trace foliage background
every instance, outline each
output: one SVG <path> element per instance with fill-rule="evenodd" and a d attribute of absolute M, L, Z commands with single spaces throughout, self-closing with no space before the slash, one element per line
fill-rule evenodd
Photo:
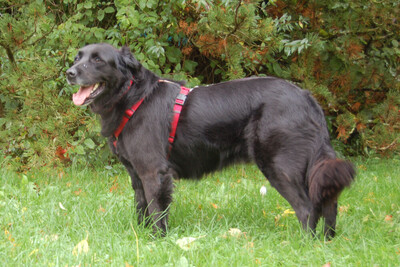
<path fill-rule="evenodd" d="M 387 156 L 399 153 L 400 59 L 400 9 L 398 0 L 376 1 L 372 0 L 308 1 L 294 0 L 264 1 L 242 0 L 238 1 L 180 0 L 162 1 L 156 0 L 114 1 L 74 0 L 55 1 L 45 0 L 28 1 L 22 0 L 0 0 L 0 153 L 2 165 L 21 171 L 46 165 L 69 164 L 73 162 L 88 164 L 100 158 L 110 164 L 114 163 L 104 140 L 99 134 L 99 125 L 93 115 L 86 109 L 72 106 L 71 96 L 75 89 L 66 83 L 64 74 L 71 64 L 78 48 L 88 43 L 107 42 L 118 47 L 125 45 L 130 47 L 139 61 L 146 67 L 160 75 L 176 79 L 184 79 L 192 86 L 254 75 L 271 75 L 288 79 L 311 91 L 323 107 L 335 147 L 341 155 L 376 154 Z"/>

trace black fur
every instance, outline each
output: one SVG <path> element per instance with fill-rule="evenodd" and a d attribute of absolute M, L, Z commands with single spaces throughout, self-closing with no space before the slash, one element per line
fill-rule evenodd
<path fill-rule="evenodd" d="M 321 215 L 326 218 L 325 234 L 334 236 L 337 207 L 337 198 L 344 187 L 349 186 L 354 178 L 355 172 L 351 163 L 336 159 L 335 153 L 331 146 L 323 111 L 308 91 L 303 90 L 289 82 L 274 77 L 248 78 L 195 88 L 188 96 L 182 111 L 172 150 L 168 157 L 168 137 L 171 125 L 174 101 L 180 90 L 180 83 L 162 81 L 153 73 L 143 67 L 133 56 L 126 47 L 118 50 L 107 44 L 94 44 L 82 48 L 73 67 L 67 71 L 68 81 L 73 84 L 105 83 L 105 88 L 89 106 L 94 112 L 100 114 L 102 123 L 102 134 L 109 139 L 110 147 L 127 169 L 131 177 L 140 221 L 151 216 L 156 228 L 165 231 L 167 226 L 167 219 L 165 215 L 172 200 L 172 177 L 197 178 L 236 162 L 255 162 L 270 182 L 293 207 L 299 220 L 305 229 L 314 230 Z M 112 134 L 121 121 L 124 111 L 141 98 L 145 99 L 143 103 L 121 133 L 115 149 L 112 144 L 113 140 Z M 134 82 L 131 90 L 125 91 L 133 77 Z"/>

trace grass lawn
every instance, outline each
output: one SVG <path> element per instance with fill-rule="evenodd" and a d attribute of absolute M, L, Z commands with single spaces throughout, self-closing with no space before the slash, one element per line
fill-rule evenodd
<path fill-rule="evenodd" d="M 337 237 L 330 241 L 319 238 L 315 239 L 303 232 L 290 206 L 268 183 L 254 165 L 239 165 L 208 176 L 199 181 L 177 180 L 169 220 L 169 230 L 165 238 L 155 238 L 150 230 L 138 224 L 134 206 L 134 193 L 130 186 L 130 179 L 122 167 L 118 165 L 113 169 L 103 167 L 79 169 L 75 168 L 33 170 L 23 175 L 0 169 L 0 266 L 147 266 L 290 266 L 294 265 L 317 266 L 400 266 L 400 160 L 367 159 L 356 161 L 358 174 L 352 188 L 343 192 L 339 201 L 338 229 Z M 261 196 L 259 192 L 262 185 L 267 186 L 267 195 Z"/>

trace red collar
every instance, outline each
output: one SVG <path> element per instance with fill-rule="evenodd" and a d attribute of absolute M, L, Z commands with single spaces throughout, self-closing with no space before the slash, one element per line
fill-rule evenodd
<path fill-rule="evenodd" d="M 187 96 L 192 89 L 187 88 L 181 85 L 181 90 L 176 98 L 173 110 L 174 111 L 173 120 L 172 118 L 171 128 L 168 140 L 169 142 L 169 151 L 168 156 L 171 151 L 173 142 L 174 142 L 177 127 L 179 120 L 180 115 Z M 115 139 L 113 143 L 114 147 L 117 148 L 117 141 L 119 136 L 127 123 L 142 103 L 143 103 L 144 99 L 142 98 L 137 102 L 132 105 L 133 106 L 125 111 L 121 122 L 117 129 L 115 130 L 113 135 Z M 132 87 L 133 81 L 131 80 L 130 86 L 124 94 Z M 159 80 L 159 82 L 166 82 L 173 83 L 166 80 Z"/>

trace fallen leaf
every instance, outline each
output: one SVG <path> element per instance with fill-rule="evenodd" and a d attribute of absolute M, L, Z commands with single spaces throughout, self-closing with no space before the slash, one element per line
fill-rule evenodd
<path fill-rule="evenodd" d="M 339 212 L 342 213 L 346 213 L 348 210 L 349 209 L 349 205 L 345 205 L 347 206 L 340 206 L 339 208 Z"/>
<path fill-rule="evenodd" d="M 390 222 L 392 220 L 393 216 L 391 215 L 386 215 L 384 220 L 387 222 Z"/>
<path fill-rule="evenodd" d="M 214 209 L 218 209 L 218 205 L 217 204 L 211 203 L 211 205 L 212 205 Z"/>
<path fill-rule="evenodd" d="M 274 217 L 275 223 L 275 225 L 277 225 L 281 217 L 281 215 L 279 214 Z"/>
<path fill-rule="evenodd" d="M 263 216 L 266 217 L 266 213 L 264 209 L 261 211 L 263 212 Z"/>
<path fill-rule="evenodd" d="M 75 256 L 77 256 L 82 253 L 87 254 L 89 250 L 88 238 L 88 234 L 86 238 L 78 243 L 73 249 L 72 254 Z"/>
<path fill-rule="evenodd" d="M 267 188 L 264 186 L 263 186 L 260 188 L 260 192 L 261 196 L 265 196 L 267 192 Z"/>
<path fill-rule="evenodd" d="M 198 238 L 188 237 L 183 237 L 185 238 L 178 239 L 176 242 L 177 245 L 182 249 L 186 251 L 187 251 L 195 247 L 195 243 L 194 243 L 197 239 Z"/>
<path fill-rule="evenodd" d="M 38 249 L 34 249 L 31 253 L 30 251 L 29 257 L 38 252 L 40 250 Z"/>
<path fill-rule="evenodd" d="M 295 212 L 293 210 L 287 209 L 283 212 L 282 217 L 285 217 L 291 214 L 295 214 Z"/>
<path fill-rule="evenodd" d="M 50 236 L 50 240 L 53 241 L 57 241 L 59 237 L 57 234 L 54 234 Z"/>
<path fill-rule="evenodd" d="M 107 211 L 100 205 L 100 208 L 96 211 L 100 212 L 104 212 L 103 213 Z"/>
<path fill-rule="evenodd" d="M 236 228 L 230 228 L 228 232 L 228 233 L 230 236 L 238 238 L 239 237 L 243 235 L 243 233 L 240 229 Z"/>
<path fill-rule="evenodd" d="M 49 241 L 47 240 L 53 241 L 57 241 L 58 239 L 58 235 L 56 234 L 52 234 L 54 235 L 46 235 L 40 239 L 43 241 Z"/>
<path fill-rule="evenodd" d="M 59 207 L 63 210 L 67 210 L 60 201 L 59 203 Z"/>
<path fill-rule="evenodd" d="M 364 165 L 359 165 L 358 168 L 362 170 L 367 170 L 367 167 Z"/>
<path fill-rule="evenodd" d="M 80 190 L 74 191 L 74 194 L 78 196 L 78 194 L 79 196 L 82 191 L 82 189 L 78 189 Z"/>
<path fill-rule="evenodd" d="M 109 192 L 112 193 L 118 191 L 119 185 L 117 181 L 116 183 L 112 183 L 114 184 L 110 187 Z"/>

